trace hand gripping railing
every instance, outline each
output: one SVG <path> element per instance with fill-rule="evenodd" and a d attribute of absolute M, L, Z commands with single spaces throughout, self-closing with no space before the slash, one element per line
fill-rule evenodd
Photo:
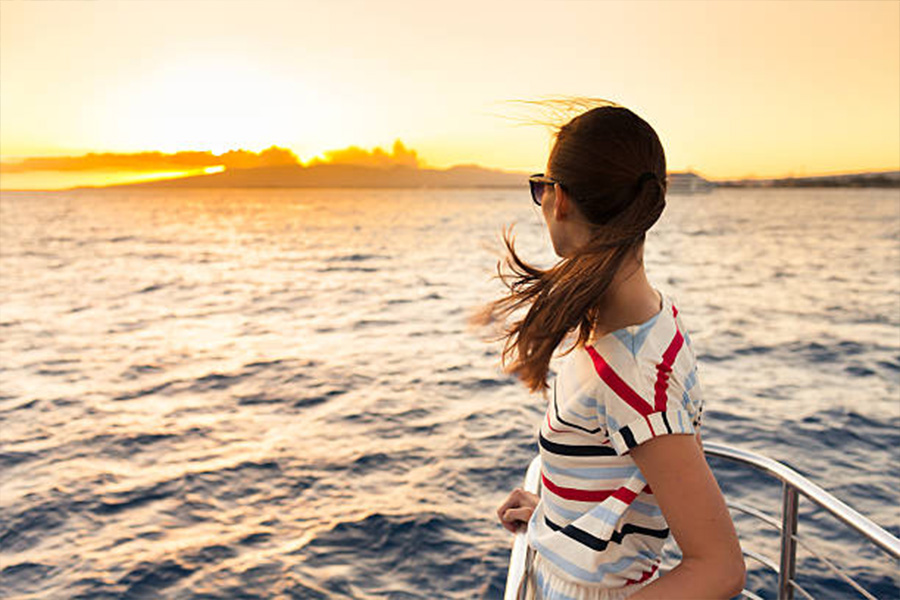
<path fill-rule="evenodd" d="M 525 530 L 523 529 L 516 533 L 510 557 L 510 563 L 504 596 L 504 600 L 519 600 L 525 597 L 525 587 L 527 579 L 527 571 L 532 562 L 532 550 L 527 543 Z M 538 454 L 530 463 L 526 473 L 523 485 L 524 490 L 535 494 L 539 493 L 541 464 L 540 456 Z"/>
<path fill-rule="evenodd" d="M 705 454 L 750 466 L 782 481 L 782 522 L 759 510 L 735 501 L 726 501 L 729 507 L 754 517 L 781 531 L 781 550 L 778 564 L 753 550 L 743 549 L 744 555 L 760 563 L 778 575 L 777 600 L 793 600 L 795 589 L 807 599 L 814 600 L 813 596 L 795 581 L 797 543 L 802 546 L 857 592 L 869 600 L 879 600 L 797 535 L 799 496 L 804 496 L 859 533 L 895 559 L 900 559 L 900 540 L 889 533 L 786 465 L 759 454 L 718 443 L 704 442 Z M 528 546 L 525 532 L 518 532 L 513 543 L 504 600 L 519 600 L 524 597 L 527 570 L 531 562 L 531 550 Z M 526 491 L 538 493 L 540 482 L 540 456 L 536 456 L 530 463 L 523 486 Z M 759 596 L 745 589 L 741 596 L 758 600 Z"/>

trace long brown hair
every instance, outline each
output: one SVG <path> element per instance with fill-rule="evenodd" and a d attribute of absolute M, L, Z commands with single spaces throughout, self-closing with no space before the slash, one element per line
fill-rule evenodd
<path fill-rule="evenodd" d="M 533 391 L 546 390 L 549 365 L 553 353 L 566 336 L 577 329 L 575 345 L 585 343 L 599 320 L 606 293 L 628 254 L 643 244 L 646 232 L 659 218 L 665 206 L 666 164 L 663 147 L 652 127 L 627 108 L 609 102 L 578 115 L 560 128 L 548 163 L 549 171 L 592 225 L 593 237 L 573 255 L 544 270 L 527 263 L 516 254 L 511 229 L 502 234 L 508 255 L 497 267 L 499 277 L 508 291 L 504 296 L 490 303 L 476 320 L 481 323 L 500 322 L 505 324 L 500 339 L 504 341 L 502 361 L 507 371 L 516 375 Z M 512 314 L 527 308 L 526 316 L 511 323 L 505 323 Z"/>

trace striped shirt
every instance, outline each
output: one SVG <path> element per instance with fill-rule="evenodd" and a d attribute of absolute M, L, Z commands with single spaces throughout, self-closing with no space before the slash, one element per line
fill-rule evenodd
<path fill-rule="evenodd" d="M 539 431 L 539 448 L 542 461 L 541 499 L 528 524 L 528 542 L 561 579 L 593 588 L 618 588 L 654 577 L 670 530 L 651 490 L 628 450 L 656 436 L 668 434 L 692 434 L 699 429 L 703 398 L 697 375 L 697 364 L 687 331 L 672 300 L 661 292 L 662 310 L 646 322 L 614 331 L 572 351 L 563 358 L 553 385 L 552 395 Z"/>

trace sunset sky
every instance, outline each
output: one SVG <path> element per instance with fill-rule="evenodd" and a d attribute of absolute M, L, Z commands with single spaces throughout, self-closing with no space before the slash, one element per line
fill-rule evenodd
<path fill-rule="evenodd" d="M 670 171 L 692 169 L 711 179 L 817 174 L 900 169 L 900 1 L 730 2 L 453 1 L 449 2 L 339 0 L 315 2 L 262 0 L 152 1 L 5 1 L 0 2 L 0 157 L 6 164 L 30 157 L 60 157 L 99 153 L 261 151 L 274 146 L 292 151 L 302 163 L 349 146 L 390 150 L 398 139 L 417 154 L 421 165 L 440 168 L 463 163 L 530 172 L 543 170 L 549 145 L 548 129 L 520 123 L 521 107 L 509 101 L 564 96 L 590 96 L 610 99 L 634 110 L 656 128 L 666 149 Z M 100 173 L 92 170 L 5 172 L 2 187 L 48 187 L 116 180 Z"/>

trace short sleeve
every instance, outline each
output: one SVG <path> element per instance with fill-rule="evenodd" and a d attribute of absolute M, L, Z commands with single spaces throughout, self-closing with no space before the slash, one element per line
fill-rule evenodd
<path fill-rule="evenodd" d="M 613 447 L 618 455 L 625 455 L 633 448 L 655 437 L 672 434 L 695 434 L 694 419 L 689 411 L 691 405 L 685 403 L 686 394 L 683 385 L 672 377 L 661 377 L 647 369 L 641 369 L 639 364 L 633 360 L 613 368 L 601 358 L 598 372 L 603 383 L 598 404 L 599 417 L 606 422 L 608 434 Z"/>

